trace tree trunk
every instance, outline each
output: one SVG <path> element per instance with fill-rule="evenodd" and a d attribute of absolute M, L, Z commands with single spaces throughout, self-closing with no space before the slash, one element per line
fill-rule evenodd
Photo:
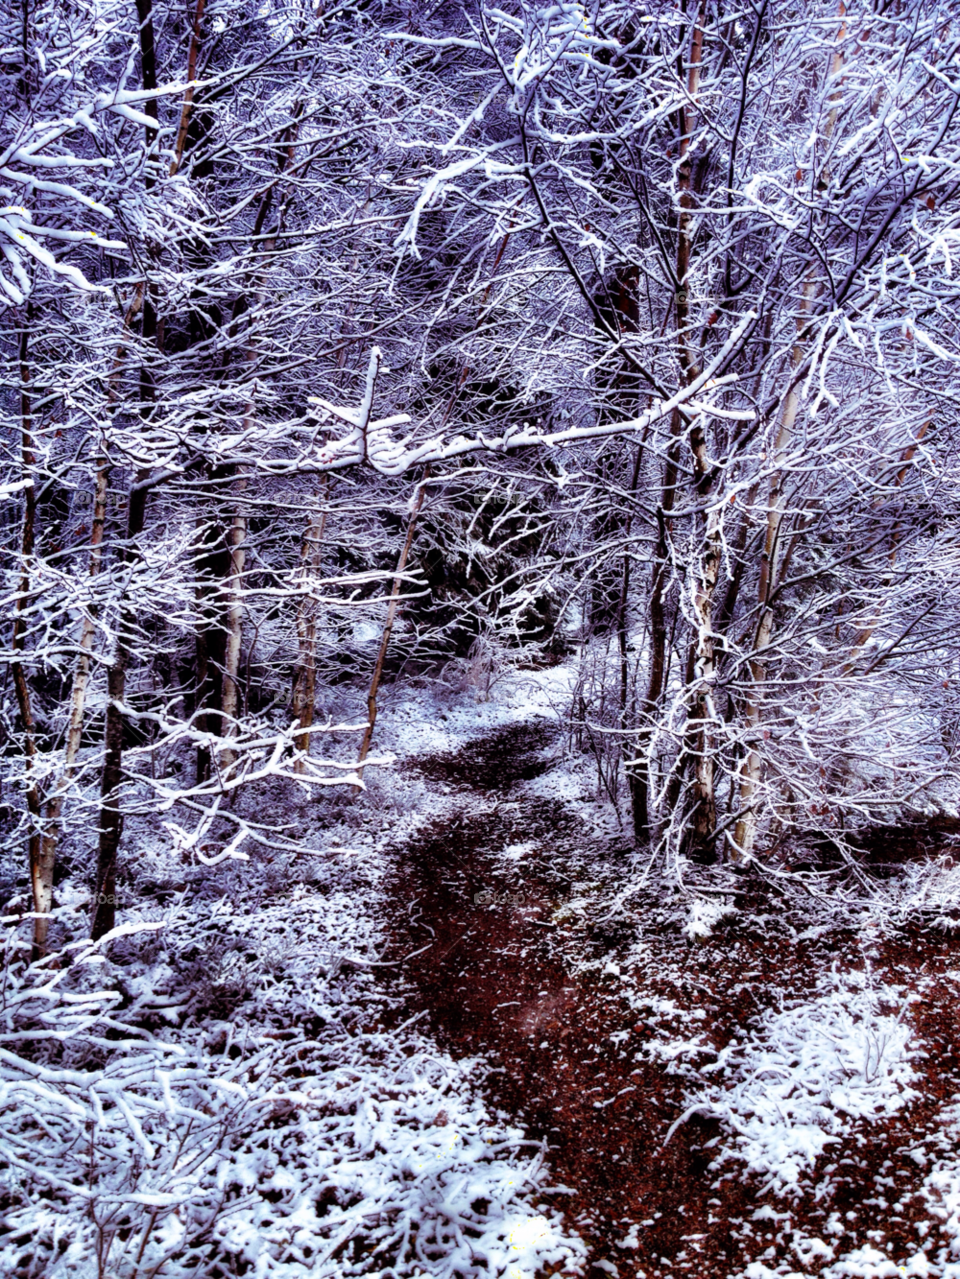
<path fill-rule="evenodd" d="M 692 807 L 686 818 L 688 825 L 684 843 L 697 861 L 713 861 L 713 843 L 716 820 L 714 740 L 710 727 L 715 718 L 712 689 L 715 672 L 713 628 L 713 602 L 719 567 L 719 513 L 707 510 L 701 517 L 704 527 L 697 579 L 694 589 L 694 613 L 696 630 L 693 643 L 693 673 L 696 689 L 688 714 L 687 734 L 680 756 L 693 759 Z M 689 149 L 702 66 L 704 12 L 701 4 L 692 36 L 688 78 L 688 103 L 683 109 L 678 178 L 681 193 L 678 223 L 677 306 L 679 358 L 685 381 L 689 383 L 698 373 L 688 331 L 690 322 L 688 289 L 693 201 L 691 164 Z M 701 418 L 690 424 L 690 444 L 693 457 L 695 486 L 701 507 L 706 506 L 712 485 Z"/>
<path fill-rule="evenodd" d="M 238 731 L 239 691 L 239 673 L 244 613 L 244 575 L 248 521 L 243 509 L 243 497 L 248 482 L 243 472 L 236 475 L 234 486 L 235 507 L 227 537 L 227 561 L 224 579 L 225 610 L 223 672 L 220 694 L 220 731 L 223 738 L 235 737 Z M 236 751 L 226 746 L 221 752 L 219 764 L 223 781 L 230 777 L 236 766 Z M 191 57 L 194 68 L 204 0 L 198 0 L 195 25 L 191 45 Z M 244 434 L 254 428 L 255 402 L 251 399 L 246 408 L 242 426 Z M 292 159 L 296 131 L 295 127 L 281 163 L 281 172 Z M 185 139 L 190 104 L 185 97 L 181 127 Z M 262 252 L 269 253 L 276 245 L 276 234 L 266 238 Z M 256 359 L 253 344 L 247 344 L 246 361 L 251 367 Z M 269 206 L 269 191 L 261 203 L 258 224 Z M 265 294 L 262 281 L 255 295 L 256 305 L 260 305 Z M 283 214 L 282 207 L 278 219 L 278 232 L 282 224 Z M 179 163 L 180 151 L 175 159 Z"/>
<path fill-rule="evenodd" d="M 689 847 L 695 858 L 710 862 L 715 856 L 714 844 L 716 823 L 715 774 L 715 741 L 712 727 L 717 719 L 713 695 L 715 668 L 715 647 L 713 621 L 713 605 L 720 564 L 720 515 L 715 506 L 706 515 L 706 526 L 695 592 L 694 607 L 697 628 L 694 646 L 694 678 L 696 690 L 688 720 L 693 731 L 693 802 L 689 818 Z"/>
<path fill-rule="evenodd" d="M 316 651 L 317 605 L 311 594 L 310 579 L 319 567 L 321 543 L 326 529 L 327 511 L 324 506 L 323 510 L 314 509 L 309 515 L 301 547 L 301 580 L 305 590 L 298 609 L 297 624 L 299 647 L 299 663 L 294 683 L 293 710 L 300 728 L 304 730 L 295 740 L 297 749 L 305 757 L 310 755 L 311 737 L 309 730 L 313 723 L 316 694 Z M 304 773 L 306 766 L 306 758 L 297 758 L 295 766 L 296 773 Z M 327 486 L 323 484 L 324 495 Z"/>
<path fill-rule="evenodd" d="M 694 104 L 698 97 L 702 59 L 704 12 L 701 3 L 692 33 L 687 79 L 687 104 L 680 111 L 678 184 L 680 192 L 677 224 L 676 291 L 677 353 L 683 382 L 688 385 L 697 375 L 696 362 L 688 331 L 690 320 L 688 285 L 690 266 L 692 211 L 692 166 L 689 150 L 694 120 Z M 646 740 L 641 739 L 642 752 L 647 753 L 650 732 L 661 702 L 666 670 L 666 630 L 663 604 L 668 564 L 669 514 L 675 502 L 679 465 L 678 441 L 682 433 L 682 413 L 676 409 L 671 420 L 671 442 L 665 467 L 651 599 L 651 675 L 645 711 L 649 726 Z M 697 759 L 695 787 L 694 843 L 701 841 L 698 833 L 715 810 L 713 795 L 713 759 L 707 757 L 707 742 L 695 744 Z M 698 424 L 691 426 L 691 442 L 696 466 L 698 452 L 705 456 L 705 446 Z M 685 744 L 675 765 L 675 784 L 671 789 L 672 803 L 679 794 L 679 774 L 689 755 Z M 705 723 L 699 699 L 690 710 L 701 728 Z M 703 583 L 709 583 L 709 566 L 705 557 L 701 567 Z M 712 605 L 712 588 L 708 587 L 709 600 Z M 706 594 L 700 603 L 707 605 Z"/>
<path fill-rule="evenodd" d="M 105 755 L 102 774 L 98 860 L 94 893 L 94 911 L 91 934 L 95 941 L 113 929 L 115 924 L 116 906 L 116 863 L 123 822 L 120 801 L 122 778 L 124 725 L 123 708 L 131 645 L 136 618 L 134 603 L 125 592 L 120 602 L 114 661 L 108 671 L 108 697 L 105 732 Z M 143 530 L 147 497 L 146 474 L 140 471 L 128 497 L 127 545 L 122 558 L 128 563 L 136 554 L 132 542 Z"/>
<path fill-rule="evenodd" d="M 205 7 L 205 0 L 197 0 L 194 22 L 192 30 L 188 58 L 187 76 L 188 86 L 184 93 L 178 130 L 175 145 L 175 151 L 168 175 L 172 177 L 179 171 L 189 127 L 195 90 L 191 82 L 195 79 L 200 37 L 200 30 Z"/>
<path fill-rule="evenodd" d="M 37 759 L 36 732 L 29 686 L 21 658 L 24 649 L 26 624 L 23 615 L 30 591 L 31 571 L 36 539 L 36 492 L 34 473 L 36 462 L 30 387 L 30 373 L 28 359 L 28 325 L 31 317 L 29 307 L 20 336 L 19 359 L 21 382 L 21 458 L 25 483 L 23 526 L 21 536 L 21 572 L 15 609 L 12 646 L 15 657 L 11 664 L 18 710 L 23 730 L 29 780 L 25 796 L 31 824 L 28 839 L 28 860 L 34 911 L 49 909 L 41 890 L 41 795 L 36 777 Z"/>
<path fill-rule="evenodd" d="M 98 862 L 94 892 L 93 939 L 98 939 L 114 928 L 116 901 L 116 860 L 122 828 L 120 796 L 124 726 L 122 710 L 135 614 L 132 602 L 124 595 L 120 602 L 114 661 L 108 671 L 108 699 L 105 730 L 105 754 L 102 774 Z M 152 0 L 136 0 L 143 88 L 149 92 L 157 88 L 155 35 L 152 20 Z M 139 486 L 147 474 L 140 472 L 128 496 L 127 547 L 122 558 L 128 562 L 135 555 L 130 541 L 142 532 L 146 508 L 147 488 Z M 158 334 L 157 310 L 149 283 L 145 280 L 141 288 L 143 318 L 142 333 L 145 343 L 155 342 Z M 145 360 L 140 368 L 141 416 L 149 416 L 148 406 L 154 398 L 154 380 Z M 145 127 L 147 157 L 144 181 L 148 189 L 154 185 L 155 175 L 150 166 L 150 153 L 158 138 L 158 128 Z M 156 98 L 144 102 L 144 113 L 158 121 Z"/>
<path fill-rule="evenodd" d="M 136 0 L 136 6 L 138 19 L 142 82 L 144 90 L 150 92 L 157 89 L 156 50 L 154 32 L 152 21 L 152 0 Z M 155 98 L 149 98 L 142 105 L 143 112 L 158 121 L 158 110 Z M 157 129 L 149 128 L 146 133 L 148 147 L 152 145 L 157 135 Z"/>
<path fill-rule="evenodd" d="M 629 693 L 629 665 L 628 650 L 629 628 L 629 607 L 631 558 L 628 550 L 623 558 L 620 596 L 617 613 L 617 633 L 620 661 L 620 725 L 623 742 L 630 722 L 636 719 L 636 691 L 633 695 L 631 712 Z M 636 831 L 636 813 L 639 782 L 630 762 L 625 761 L 624 769 L 631 801 L 631 810 L 634 815 L 634 828 Z M 644 450 L 646 435 L 637 448 L 630 486 L 630 494 L 635 500 Z M 625 537 L 629 538 L 632 528 L 633 508 L 627 514 Z M 646 796 L 644 792 L 642 800 L 646 811 Z"/>
<path fill-rule="evenodd" d="M 730 858 L 735 862 L 748 860 L 752 853 L 756 832 L 756 796 L 761 779 L 762 762 L 757 739 L 761 717 L 762 686 L 767 675 L 763 656 L 769 646 L 774 618 L 770 600 L 778 578 L 779 537 L 783 514 L 783 475 L 781 467 L 791 442 L 800 401 L 797 385 L 792 385 L 785 400 L 775 446 L 775 471 L 771 478 L 767 504 L 767 523 L 758 581 L 759 616 L 750 665 L 750 683 L 745 713 L 746 754 L 741 768 L 739 790 L 739 815 L 734 832 Z M 804 284 L 800 311 L 796 321 L 798 333 L 802 330 L 816 287 L 811 271 Z M 793 380 L 803 357 L 803 349 L 798 340 L 791 350 L 790 367 Z"/>
<path fill-rule="evenodd" d="M 602 549 L 602 558 L 594 571 L 591 585 L 589 611 L 590 629 L 595 634 L 606 634 L 616 629 L 621 618 L 622 566 L 617 551 L 622 543 L 630 517 L 615 494 L 621 476 L 622 452 L 615 444 L 602 450 L 597 461 L 599 486 L 603 496 L 593 517 L 593 541 Z M 639 331 L 639 277 L 635 267 L 616 269 L 609 284 L 596 296 L 597 310 L 605 323 L 597 325 L 598 333 L 604 335 L 611 331 L 621 336 Z M 597 373 L 597 390 L 600 396 L 597 422 L 614 421 L 637 416 L 641 394 L 640 378 L 628 363 L 619 359 L 614 367 Z"/>
<path fill-rule="evenodd" d="M 665 601 L 670 569 L 669 544 L 669 519 L 675 503 L 679 461 L 678 446 L 681 424 L 680 414 L 676 409 L 671 417 L 671 438 L 665 463 L 660 505 L 657 510 L 657 540 L 654 551 L 652 579 L 649 600 L 649 639 L 650 659 L 648 689 L 641 713 L 636 757 L 630 766 L 635 780 L 632 787 L 634 836 L 637 843 L 645 842 L 651 834 L 650 811 L 650 765 L 649 754 L 656 719 L 660 709 L 666 672 L 667 636 Z"/>
<path fill-rule="evenodd" d="M 244 584 L 243 580 L 246 551 L 247 518 L 239 504 L 246 486 L 246 477 L 239 475 L 235 487 L 238 505 L 234 512 L 228 536 L 229 566 L 225 584 L 226 594 L 225 626 L 226 636 L 221 704 L 221 733 L 224 738 L 236 737 L 239 705 L 239 669 L 242 639 Z M 228 747 L 221 751 L 222 778 L 227 779 L 232 772 L 236 761 L 236 752 Z"/>
<path fill-rule="evenodd" d="M 200 733 L 215 733 L 220 732 L 226 636 L 218 601 L 221 590 L 230 570 L 230 556 L 222 526 L 206 527 L 207 521 L 201 518 L 198 522 L 195 562 L 197 609 L 200 620 L 195 635 L 195 693 L 193 697 L 194 725 Z M 210 779 L 213 762 L 209 746 L 202 745 L 197 747 L 196 766 L 196 781 L 200 785 Z M 215 468 L 213 480 L 223 477 L 220 468 Z"/>
<path fill-rule="evenodd" d="M 377 714 L 377 696 L 385 659 L 398 609 L 402 578 L 412 544 L 417 519 L 422 507 L 429 467 L 426 467 L 417 488 L 410 509 L 410 515 L 404 544 L 399 557 L 387 612 L 387 616 L 367 699 L 368 719 L 358 757 L 357 777 L 362 779 L 363 767 L 372 740 Z"/>

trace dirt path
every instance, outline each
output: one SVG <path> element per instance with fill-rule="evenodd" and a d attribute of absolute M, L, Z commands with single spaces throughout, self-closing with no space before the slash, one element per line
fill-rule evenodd
<path fill-rule="evenodd" d="M 399 909 L 392 936 L 395 956 L 421 951 L 405 964 L 405 994 L 411 1010 L 429 1010 L 435 1035 L 456 1056 L 484 1055 L 491 1064 L 490 1100 L 548 1143 L 556 1190 L 546 1197 L 563 1210 L 591 1249 L 591 1276 L 726 1276 L 761 1255 L 771 1267 L 790 1255 L 791 1230 L 822 1231 L 827 1210 L 840 1212 L 853 1240 L 862 1199 L 896 1176 L 917 1183 L 918 1166 L 908 1155 L 919 1126 L 936 1123 L 935 1104 L 876 1126 L 852 1144 L 851 1174 L 836 1169 L 844 1152 L 836 1149 L 830 1202 L 798 1208 L 771 1201 L 780 1218 L 751 1225 L 762 1199 L 737 1176 L 709 1170 L 717 1151 L 705 1145 L 720 1133 L 716 1121 L 693 1118 L 663 1147 L 668 1128 L 682 1111 L 691 1071 L 669 1058 L 670 1004 L 694 1007 L 707 1049 L 724 1045 L 732 1033 L 785 988 L 801 992 L 832 962 L 863 963 L 861 943 L 851 930 L 803 941 L 779 927 L 769 902 L 753 901 L 763 926 L 753 927 L 747 912 L 706 945 L 688 947 L 655 900 L 632 901 L 633 913 L 563 912 L 594 877 L 614 884 L 627 868 L 615 852 L 602 848 L 572 805 L 526 793 L 520 784 L 546 770 L 547 728 L 520 725 L 471 744 L 459 753 L 422 762 L 421 772 L 455 791 L 455 815 L 421 832 L 399 855 L 395 894 Z M 898 962 L 912 969 L 934 958 L 933 942 L 906 939 Z M 917 1251 L 907 1210 L 884 1232 L 892 1247 Z M 647 963 L 627 983 L 616 970 L 625 954 L 636 960 L 638 938 L 646 948 Z"/>

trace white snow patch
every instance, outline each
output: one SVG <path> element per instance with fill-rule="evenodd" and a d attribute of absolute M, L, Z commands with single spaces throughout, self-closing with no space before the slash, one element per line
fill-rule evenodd
<path fill-rule="evenodd" d="M 916 1222 L 917 1233 L 926 1241 L 932 1227 L 938 1223 L 940 1240 L 934 1235 L 925 1243 L 904 1269 L 896 1272 L 921 1279 L 936 1276 L 940 1279 L 960 1279 L 960 1263 L 946 1261 L 947 1256 L 960 1257 L 960 1160 L 955 1152 L 960 1144 L 960 1105 L 955 1103 L 942 1110 L 933 1144 L 941 1150 L 939 1155 L 919 1149 L 909 1152 L 919 1166 L 923 1167 L 932 1160 L 932 1166 L 919 1189 L 933 1220 Z M 928 1250 L 936 1253 L 936 1261 L 931 1261 L 926 1254 Z M 837 1278 L 847 1272 L 837 1272 Z"/>
<path fill-rule="evenodd" d="M 501 855 L 504 859 L 512 861 L 521 861 L 539 847 L 537 841 L 527 841 L 513 844 L 504 849 Z"/>
<path fill-rule="evenodd" d="M 858 1247 L 844 1255 L 831 1265 L 820 1271 L 821 1279 L 906 1279 L 923 1279 L 930 1274 L 929 1264 L 924 1254 L 919 1253 L 905 1264 L 895 1262 L 877 1248 L 868 1244 Z"/>
<path fill-rule="evenodd" d="M 917 1077 L 910 1060 L 916 1053 L 904 1015 L 882 1010 L 898 1003 L 898 994 L 888 988 L 873 989 L 864 973 L 854 972 L 834 977 L 831 987 L 815 999 L 787 1010 L 766 1013 L 745 1042 L 733 1042 L 699 1073 L 717 1075 L 717 1082 L 699 1091 L 683 1118 L 701 1112 L 721 1118 L 734 1135 L 714 1166 L 735 1158 L 763 1180 L 763 1188 L 781 1194 L 798 1192 L 800 1182 L 829 1144 L 834 1143 L 857 1122 L 872 1121 L 897 1111 L 917 1095 L 910 1083 Z"/>
<path fill-rule="evenodd" d="M 429 754 L 456 750 L 467 741 L 497 728 L 544 719 L 559 723 L 560 714 L 569 699 L 575 674 L 566 665 L 535 671 L 509 671 L 497 685 L 495 696 L 485 703 L 449 690 L 419 689 L 406 685 L 387 686 L 380 697 L 383 704 L 377 726 L 376 740 L 380 748 L 394 751 L 398 756 L 413 759 Z"/>
<path fill-rule="evenodd" d="M 692 940 L 705 938 L 711 935 L 713 927 L 723 918 L 736 913 L 732 895 L 712 897 L 696 897 L 691 905 L 690 915 L 684 929 L 686 936 Z"/>

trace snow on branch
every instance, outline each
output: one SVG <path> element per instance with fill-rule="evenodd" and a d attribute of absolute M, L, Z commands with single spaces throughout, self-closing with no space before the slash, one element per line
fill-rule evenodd
<path fill-rule="evenodd" d="M 105 156 L 81 156 L 62 144 L 68 135 L 82 128 L 94 135 L 96 131 L 95 116 L 109 113 L 141 126 L 157 128 L 157 120 L 136 109 L 136 104 L 179 93 L 205 82 L 169 83 L 155 89 L 132 91 L 121 89 L 100 93 L 75 109 L 65 120 L 32 119 L 17 130 L 14 140 L 0 146 L 0 178 L 30 195 L 37 191 L 64 201 L 59 213 L 70 221 L 79 206 L 110 220 L 114 215 L 112 209 L 80 188 L 55 176 L 67 172 L 111 169 L 115 161 Z M 85 293 L 109 293 L 109 287 L 90 283 L 79 268 L 60 261 L 35 238 L 40 236 L 115 250 L 126 249 L 126 242 L 101 238 L 95 230 L 36 226 L 32 212 L 23 204 L 8 204 L 0 208 L 0 253 L 8 266 L 12 279 L 0 271 L 0 304 L 20 306 L 31 293 L 33 285 L 28 269 L 32 260 Z M 1 193 L 11 198 L 13 191 L 7 186 Z"/>
<path fill-rule="evenodd" d="M 334 405 L 318 397 L 310 397 L 308 403 L 318 406 L 320 419 L 335 419 L 351 428 L 343 438 L 323 445 L 315 454 L 315 465 L 321 472 L 340 469 L 367 461 L 380 474 L 397 476 L 414 467 L 480 452 L 505 452 L 519 448 L 550 447 L 595 438 L 640 432 L 678 409 L 743 421 L 753 421 L 754 412 L 727 410 L 699 397 L 701 392 L 717 391 L 738 381 L 737 374 L 719 372 L 738 349 L 757 316 L 751 310 L 742 317 L 718 353 L 697 377 L 668 399 L 662 400 L 636 418 L 610 423 L 600 422 L 553 432 L 543 432 L 526 427 L 497 436 L 480 433 L 474 436 L 458 435 L 446 441 L 441 435 L 416 443 L 413 432 L 397 441 L 390 428 L 412 421 L 406 413 L 370 422 L 371 400 L 368 391 L 359 409 Z M 378 347 L 371 354 L 370 369 L 379 368 L 381 356 Z M 368 373 L 368 389 L 373 374 Z"/>

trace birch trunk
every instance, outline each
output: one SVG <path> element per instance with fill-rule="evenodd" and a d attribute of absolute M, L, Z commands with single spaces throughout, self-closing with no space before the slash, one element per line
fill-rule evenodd
<path fill-rule="evenodd" d="M 712 860 L 716 821 L 714 737 L 710 727 L 716 719 L 713 698 L 715 663 L 713 605 L 720 561 L 719 510 L 707 509 L 701 518 L 703 523 L 702 543 L 694 593 L 695 635 L 693 645 L 693 676 L 696 687 L 688 715 L 687 734 L 681 757 L 693 755 L 693 777 L 692 809 L 687 817 L 686 845 L 697 859 Z M 683 108 L 679 177 L 681 195 L 678 221 L 677 302 L 679 357 L 684 379 L 688 384 L 698 373 L 688 331 L 690 322 L 688 292 L 693 198 L 689 150 L 701 75 L 705 12 L 701 5 L 692 37 L 687 89 L 688 105 Z M 707 505 L 712 484 L 702 417 L 690 424 L 690 445 L 693 456 L 695 485 L 701 505 Z"/>
<path fill-rule="evenodd" d="M 757 739 L 762 712 L 762 695 L 766 672 L 764 655 L 770 644 L 774 618 L 770 600 L 778 578 L 780 531 L 783 515 L 783 464 L 792 441 L 800 400 L 799 390 L 793 384 L 785 399 L 775 446 L 775 468 L 768 491 L 766 529 L 758 582 L 758 603 L 760 611 L 750 664 L 750 686 L 746 701 L 745 721 L 747 752 L 740 774 L 739 795 L 739 815 L 734 832 L 730 857 L 733 862 L 745 861 L 751 856 L 757 828 L 756 797 L 761 782 L 762 762 Z M 808 275 L 803 288 L 800 313 L 796 321 L 798 332 L 803 328 L 816 288 L 812 275 Z M 792 348 L 790 362 L 791 373 L 795 375 L 803 357 L 803 347 L 798 341 Z"/>
<path fill-rule="evenodd" d="M 399 557 L 389 603 L 387 615 L 367 700 L 368 719 L 358 757 L 357 777 L 362 780 L 363 767 L 372 739 L 377 716 L 377 697 L 385 660 L 398 608 L 403 575 L 411 548 L 418 516 L 422 507 L 429 468 L 426 468 L 411 504 L 409 520 L 404 544 Z"/>

